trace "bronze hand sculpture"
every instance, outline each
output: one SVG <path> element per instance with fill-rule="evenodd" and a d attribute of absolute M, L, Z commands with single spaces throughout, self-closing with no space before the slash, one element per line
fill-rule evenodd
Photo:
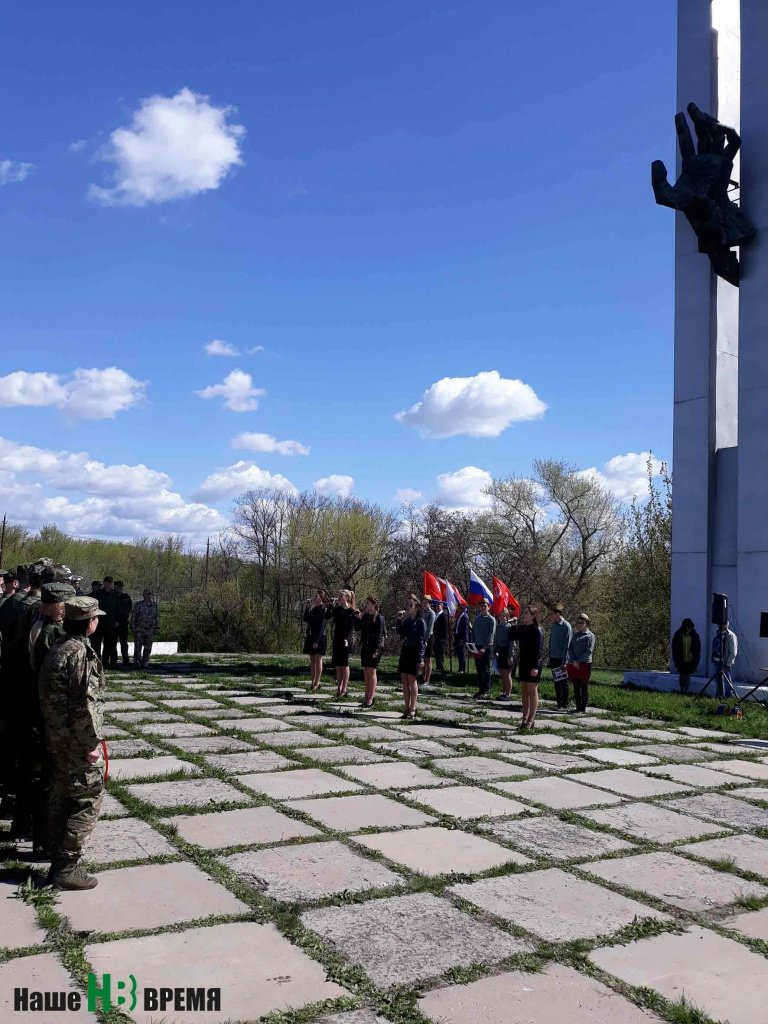
<path fill-rule="evenodd" d="M 755 228 L 728 195 L 734 159 L 740 147 L 740 137 L 734 129 L 722 125 L 691 102 L 687 108 L 696 133 L 698 148 L 697 153 L 685 115 L 682 111 L 675 116 L 678 142 L 682 161 L 681 173 L 674 187 L 669 183 L 666 168 L 661 160 L 652 163 L 652 186 L 657 203 L 683 212 L 698 238 L 698 251 L 707 254 L 715 273 L 737 287 L 739 282 L 739 258 L 732 248 L 750 240 L 755 235 Z"/>

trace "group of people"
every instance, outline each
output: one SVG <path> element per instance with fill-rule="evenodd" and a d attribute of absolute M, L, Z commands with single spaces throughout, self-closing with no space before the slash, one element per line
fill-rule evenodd
<path fill-rule="evenodd" d="M 83 868 L 82 850 L 95 825 L 103 799 L 105 763 L 102 739 L 104 675 L 100 651 L 110 660 L 112 638 L 120 639 L 120 623 L 132 621 L 138 649 L 144 636 L 150 649 L 157 619 L 149 590 L 124 617 L 120 588 L 106 576 L 96 596 L 79 594 L 78 579 L 65 567 L 44 559 L 3 574 L 0 589 L 0 816 L 11 819 L 11 838 L 20 839 L 31 837 L 35 859 L 51 858 L 47 882 L 61 889 L 81 890 L 93 888 L 98 881 Z"/>
<path fill-rule="evenodd" d="M 490 696 L 494 667 L 501 679 L 501 701 L 511 701 L 513 679 L 516 674 L 520 684 L 523 729 L 534 728 L 539 701 L 538 688 L 545 659 L 545 634 L 540 622 L 541 610 L 533 604 L 524 608 L 518 619 L 507 606 L 494 618 L 487 600 L 480 601 L 471 624 L 466 607 L 460 611 L 452 628 L 459 671 L 465 673 L 468 658 L 474 659 L 478 680 L 477 700 Z M 356 631 L 360 634 L 360 655 L 364 678 L 363 707 L 370 708 L 375 700 L 378 668 L 386 637 L 386 626 L 377 597 L 368 595 L 361 610 L 357 608 L 354 592 L 343 588 L 335 599 L 321 589 L 304 605 L 303 618 L 306 628 L 303 652 L 310 657 L 311 691 L 319 689 L 328 645 L 328 626 L 332 623 L 331 664 L 336 673 L 337 697 L 347 696 L 350 674 L 350 656 Z M 403 719 L 415 719 L 420 684 L 430 683 L 434 665 L 443 676 L 451 623 L 446 604 L 411 593 L 395 619 L 395 630 L 402 643 L 397 670 L 401 677 L 404 704 Z M 547 663 L 552 672 L 558 709 L 569 708 L 569 681 L 572 685 L 576 712 L 586 711 L 595 639 L 587 613 L 579 613 L 574 627 L 563 617 L 564 606 L 556 602 L 549 607 L 550 628 Z"/>
<path fill-rule="evenodd" d="M 702 647 L 701 637 L 692 619 L 686 616 L 673 635 L 671 652 L 673 665 L 678 673 L 680 692 L 685 695 L 690 693 L 691 678 L 696 672 L 701 661 Z M 727 620 L 719 625 L 713 637 L 710 655 L 714 670 L 716 697 L 727 698 L 733 694 L 732 670 L 738 653 L 738 639 Z"/>
<path fill-rule="evenodd" d="M 144 668 L 148 666 L 155 635 L 159 629 L 159 611 L 152 590 L 144 589 L 141 601 L 135 603 L 125 590 L 123 582 L 108 575 L 101 580 L 92 581 L 89 596 L 97 600 L 99 607 L 104 614 L 90 642 L 107 670 L 117 668 L 119 643 L 123 667 L 131 668 L 131 661 L 129 651 L 129 630 L 133 633 L 134 641 L 133 666 Z"/>

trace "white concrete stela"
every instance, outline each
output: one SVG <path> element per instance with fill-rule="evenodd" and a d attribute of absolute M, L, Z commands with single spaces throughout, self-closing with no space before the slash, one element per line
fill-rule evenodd
<path fill-rule="evenodd" d="M 768 675 L 768 638 L 759 638 L 760 613 L 768 610 L 768 293 L 768 137 L 765 127 L 768 116 L 768 20 L 765 16 L 765 0 L 678 0 L 678 71 L 676 111 L 684 111 L 691 101 L 741 133 L 742 146 L 732 173 L 740 188 L 731 194 L 757 228 L 757 237 L 740 251 L 741 280 L 738 288 L 713 275 L 707 256 L 698 252 L 696 236 L 681 213 L 675 214 L 675 282 L 672 577 L 672 631 L 685 616 L 693 619 L 702 636 L 703 652 L 699 672 L 708 676 L 713 627 L 709 624 L 712 592 L 729 595 L 731 625 L 739 636 L 740 651 L 733 678 L 756 683 Z M 643 684 L 664 689 L 664 679 L 646 678 Z"/>

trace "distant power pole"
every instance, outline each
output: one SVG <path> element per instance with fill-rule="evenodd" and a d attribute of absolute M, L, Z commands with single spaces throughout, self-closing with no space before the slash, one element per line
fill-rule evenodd
<path fill-rule="evenodd" d="M 210 538 L 207 538 L 206 545 L 206 549 L 204 573 L 204 589 L 207 593 L 209 574 L 210 545 Z"/>
<path fill-rule="evenodd" d="M 6 530 L 7 519 L 6 514 L 3 515 L 2 526 L 0 532 L 0 566 L 2 566 L 4 554 L 4 550 Z"/>

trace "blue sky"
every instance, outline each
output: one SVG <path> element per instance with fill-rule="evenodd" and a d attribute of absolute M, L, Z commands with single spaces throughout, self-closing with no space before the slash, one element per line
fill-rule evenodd
<path fill-rule="evenodd" d="M 0 301 L 0 485 L 9 517 L 32 524 L 55 519 L 72 532 L 112 535 L 178 530 L 197 540 L 224 522 L 235 489 L 279 475 L 301 489 L 320 481 L 387 504 L 405 489 L 461 506 L 481 499 L 483 474 L 525 473 L 534 457 L 559 457 L 599 470 L 623 497 L 634 489 L 641 459 L 610 460 L 633 453 L 671 454 L 673 215 L 653 206 L 648 165 L 657 156 L 674 166 L 674 6 L 660 0 L 637 4 L 452 0 L 366 4 L 346 0 L 205 4 L 135 2 L 129 8 L 87 1 L 73 5 L 8 3 L 4 8 L 0 106 Z M 252 378 L 244 412 L 197 394 L 239 370 Z M 311 454 L 289 455 L 231 446 L 242 433 L 296 441 Z M 236 356 L 206 354 L 215 339 L 238 351 Z M 421 402 L 419 411 L 399 422 L 394 415 Z"/>

